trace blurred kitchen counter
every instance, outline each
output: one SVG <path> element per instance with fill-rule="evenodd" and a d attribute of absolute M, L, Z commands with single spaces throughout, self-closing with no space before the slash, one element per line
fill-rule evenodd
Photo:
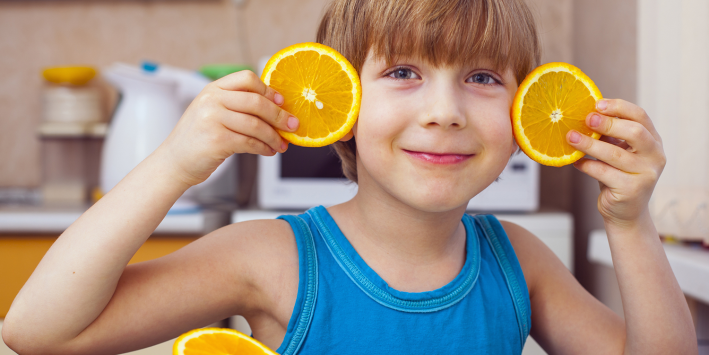
<path fill-rule="evenodd" d="M 0 205 L 0 236 L 4 234 L 60 234 L 74 222 L 89 207 L 69 206 L 42 206 L 20 205 Z M 228 211 L 206 209 L 195 213 L 179 213 L 175 214 L 169 213 L 155 230 L 155 234 L 184 235 L 204 235 L 229 223 L 230 216 Z"/>
<path fill-rule="evenodd" d="M 709 304 L 709 250 L 697 247 L 680 244 L 663 243 L 663 247 L 673 272 L 682 290 L 685 294 L 703 302 Z M 603 230 L 595 230 L 589 235 L 588 258 L 590 261 L 613 267 L 611 252 L 606 232 Z"/>

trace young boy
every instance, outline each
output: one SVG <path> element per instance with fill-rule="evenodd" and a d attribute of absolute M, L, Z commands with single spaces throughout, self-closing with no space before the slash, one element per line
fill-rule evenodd
<path fill-rule="evenodd" d="M 359 184 L 357 197 L 339 206 L 313 208 L 303 215 L 229 225 L 164 258 L 128 266 L 128 261 L 161 221 L 172 204 L 189 187 L 206 179 L 225 158 L 237 152 L 270 155 L 287 150 L 287 144 L 273 128 L 295 131 L 299 120 L 279 108 L 284 99 L 248 71 L 230 75 L 208 86 L 190 106 L 169 138 L 110 192 L 76 221 L 53 245 L 14 302 L 3 327 L 4 342 L 21 354 L 115 354 L 145 347 L 236 314 L 244 315 L 251 325 L 254 337 L 282 354 L 361 353 L 520 353 L 529 331 L 549 353 L 633 354 L 688 354 L 697 352 L 694 330 L 686 302 L 671 271 L 648 211 L 648 200 L 665 163 L 662 143 L 648 116 L 638 106 L 619 100 L 601 100 L 585 122 L 596 132 L 622 140 L 597 141 L 570 131 L 568 143 L 599 160 L 581 160 L 574 166 L 601 182 L 598 208 L 604 219 L 623 300 L 625 321 L 589 295 L 545 245 L 522 227 L 487 216 L 465 216 L 466 202 L 494 181 L 516 149 L 508 112 L 518 84 L 539 63 L 539 46 L 532 17 L 522 0 L 334 0 L 321 23 L 317 40 L 338 50 L 348 58 L 360 74 L 363 92 L 359 119 L 351 134 L 336 146 L 348 177 Z"/>

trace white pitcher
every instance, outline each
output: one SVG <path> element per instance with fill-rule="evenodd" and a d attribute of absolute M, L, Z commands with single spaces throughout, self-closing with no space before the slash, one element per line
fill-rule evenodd
<path fill-rule="evenodd" d="M 100 187 L 106 193 L 112 188 L 136 166 L 151 153 L 165 140 L 177 123 L 190 101 L 211 81 L 197 73 L 170 67 L 145 64 L 142 68 L 121 63 L 116 63 L 102 71 L 103 77 L 120 91 L 120 99 L 116 107 L 103 147 L 100 170 Z M 173 206 L 170 213 L 198 211 L 199 207 L 194 198 L 199 189 L 213 183 L 235 163 L 235 155 L 225 160 L 205 182 L 189 189 Z"/>

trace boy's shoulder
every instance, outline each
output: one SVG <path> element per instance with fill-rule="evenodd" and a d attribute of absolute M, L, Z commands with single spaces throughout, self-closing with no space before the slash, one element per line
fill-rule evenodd
<path fill-rule="evenodd" d="M 235 272 L 244 273 L 241 277 L 246 278 L 247 284 L 253 286 L 257 292 L 263 296 L 262 300 L 273 300 L 280 298 L 284 290 L 293 289 L 297 292 L 299 265 L 298 249 L 293 232 L 288 222 L 281 220 L 272 220 L 257 220 L 247 221 L 231 224 L 211 233 L 206 238 L 212 239 L 212 250 L 219 249 L 223 252 L 222 255 L 229 255 L 228 260 L 221 260 L 229 265 Z"/>
<path fill-rule="evenodd" d="M 292 229 L 287 221 L 280 219 L 257 219 L 253 220 L 245 221 L 231 224 L 219 229 L 225 233 L 245 237 L 254 233 L 258 233 L 267 238 L 272 237 L 278 238 L 289 237 L 293 237 Z"/>
<path fill-rule="evenodd" d="M 526 229 L 514 223 L 508 221 L 500 220 L 522 269 L 524 276 L 530 295 L 533 295 L 537 285 L 544 284 L 545 280 L 561 270 L 566 270 L 566 268 L 558 257 L 536 236 Z"/>
<path fill-rule="evenodd" d="M 254 259 L 249 261 L 257 264 L 268 263 L 277 264 L 281 262 L 287 262 L 294 257 L 296 265 L 298 260 L 297 247 L 293 232 L 288 222 L 276 219 L 268 220 L 264 220 L 247 221 L 231 224 L 211 233 L 213 238 L 222 240 L 222 246 L 235 249 L 242 258 L 249 259 Z"/>

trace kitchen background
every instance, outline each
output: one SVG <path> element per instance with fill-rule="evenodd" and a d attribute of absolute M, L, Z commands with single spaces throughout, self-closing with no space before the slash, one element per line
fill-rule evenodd
<path fill-rule="evenodd" d="M 266 0 L 138 1 L 100 0 L 62 1 L 0 1 L 0 196 L 31 196 L 43 183 L 42 140 L 38 134 L 43 115 L 41 96 L 46 85 L 40 73 L 44 67 L 79 64 L 102 68 L 119 61 L 136 65 L 145 60 L 193 70 L 210 63 L 235 63 L 256 65 L 258 59 L 294 43 L 312 41 L 327 0 Z M 638 17 L 643 4 L 664 2 L 643 0 L 528 0 L 537 18 L 543 45 L 543 62 L 564 61 L 578 66 L 593 79 L 606 97 L 638 102 L 639 28 Z M 566 212 L 573 216 L 573 271 L 583 286 L 622 316 L 620 298 L 612 268 L 588 260 L 589 233 L 604 227 L 595 205 L 599 189 L 596 181 L 568 166 L 561 168 L 540 167 L 540 211 Z M 240 204 L 248 204 L 249 200 L 243 190 L 252 186 L 255 160 L 242 156 L 239 173 Z M 103 89 L 106 100 L 104 114 L 109 117 L 117 94 L 98 78 L 93 81 Z M 691 307 L 698 320 L 698 329 L 705 329 L 700 316 L 705 311 L 703 304 L 689 297 Z M 684 1 L 692 6 L 703 1 Z M 15 208 L 7 205 L 4 210 Z"/>

